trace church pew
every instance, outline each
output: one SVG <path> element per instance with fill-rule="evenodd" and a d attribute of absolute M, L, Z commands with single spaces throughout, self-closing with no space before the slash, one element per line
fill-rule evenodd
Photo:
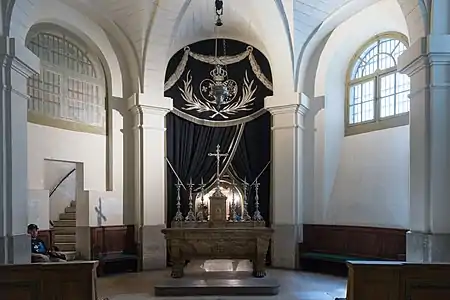
<path fill-rule="evenodd" d="M 398 300 L 427 300 L 450 299 L 450 264 L 424 264 L 381 261 L 377 262 L 371 261 L 348 261 L 349 274 L 347 286 L 347 300 L 389 300 L 393 299 Z"/>
<path fill-rule="evenodd" d="M 97 262 L 80 262 L 57 263 L 42 263 L 19 265 L 0 265 L 0 299 L 28 300 L 35 299 L 56 299 L 73 300 L 88 299 L 97 300 L 96 293 L 96 268 Z"/>
<path fill-rule="evenodd" d="M 139 258 L 137 252 L 137 247 L 135 240 L 134 225 L 119 225 L 117 226 L 113 226 L 91 227 L 90 231 L 91 243 L 91 260 L 99 260 L 98 271 L 98 275 L 101 276 L 105 274 L 131 271 L 136 272 L 138 269 L 138 264 Z"/>
<path fill-rule="evenodd" d="M 50 248 L 54 246 L 54 231 L 51 229 L 47 229 L 49 230 L 39 230 L 38 233 L 38 238 L 40 238 L 43 242 L 44 240 L 45 245 Z"/>
<path fill-rule="evenodd" d="M 305 224 L 303 227 L 303 241 L 299 246 L 299 260 L 300 268 L 304 270 L 328 273 L 345 276 L 347 273 L 346 261 L 350 260 L 381 260 L 404 261 L 406 250 L 406 230 L 400 229 L 367 227 L 334 225 L 319 225 Z"/>

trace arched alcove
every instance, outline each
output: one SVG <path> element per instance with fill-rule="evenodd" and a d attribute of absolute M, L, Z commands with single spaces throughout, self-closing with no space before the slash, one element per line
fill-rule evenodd
<path fill-rule="evenodd" d="M 194 208 L 198 203 L 199 185 L 203 178 L 206 193 L 210 192 L 216 179 L 216 160 L 212 155 L 219 144 L 221 154 L 226 154 L 218 164 L 221 175 L 221 188 L 226 192 L 231 189 L 235 191 L 236 202 L 242 203 L 244 182 L 250 183 L 247 190 L 249 213 L 251 214 L 255 206 L 255 180 L 259 181 L 258 189 L 261 215 L 270 223 L 270 189 L 271 115 L 264 109 L 264 99 L 273 93 L 271 68 L 267 59 L 258 49 L 241 41 L 226 39 L 209 39 L 185 46 L 172 56 L 166 70 L 165 96 L 173 99 L 173 111 L 166 116 L 166 148 L 169 165 L 167 176 L 167 221 L 169 225 L 177 210 L 176 206 L 177 190 L 175 186 L 179 178 L 187 189 L 180 189 L 182 212 L 186 215 L 189 205 L 189 193 L 188 184 L 192 178 L 194 186 Z M 218 84 L 227 86 L 229 92 L 218 107 L 212 94 L 212 87 Z M 230 186 L 234 179 L 235 187 Z"/>
<path fill-rule="evenodd" d="M 308 74 L 315 77 L 315 99 L 324 99 L 324 109 L 320 110 L 308 128 L 314 136 L 312 144 L 315 149 L 308 152 L 313 154 L 306 159 L 315 161 L 314 167 L 310 174 L 314 179 L 314 196 L 304 200 L 311 211 L 305 214 L 307 222 L 375 226 L 388 226 L 399 227 L 408 225 L 408 214 L 407 210 L 408 200 L 408 130 L 407 126 L 349 137 L 345 137 L 345 124 L 347 85 L 347 72 L 352 66 L 352 59 L 366 42 L 375 36 L 388 32 L 398 32 L 404 35 L 408 34 L 408 28 L 401 9 L 395 1 L 382 1 L 365 9 L 340 25 L 327 39 L 316 68 L 315 74 Z M 373 17 L 383 12 L 385 17 L 383 23 Z M 352 28 L 352 35 L 349 39 L 348 32 Z M 369 189 L 371 197 L 366 196 Z"/>
<path fill-rule="evenodd" d="M 27 83 L 29 100 L 28 105 L 28 120 L 35 123 L 65 129 L 94 133 L 106 133 L 106 112 L 107 86 L 105 68 L 98 57 L 75 35 L 61 27 L 51 24 L 40 24 L 31 28 L 26 40 L 26 47 L 40 59 L 40 73 L 29 78 Z"/>

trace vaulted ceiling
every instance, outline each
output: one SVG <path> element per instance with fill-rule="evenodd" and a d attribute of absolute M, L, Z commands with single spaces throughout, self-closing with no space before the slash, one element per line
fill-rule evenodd
<path fill-rule="evenodd" d="M 214 0 L 88 0 L 60 0 L 90 16 L 93 20 L 100 24 L 110 35 L 115 36 L 122 45 L 124 40 L 128 41 L 128 46 L 123 46 L 128 57 L 131 50 L 139 70 L 139 76 L 142 80 L 152 73 L 164 68 L 171 55 L 184 46 L 193 42 L 218 35 L 225 37 L 241 40 L 253 45 L 266 54 L 273 68 L 276 61 L 280 70 L 292 73 L 292 81 L 288 84 L 293 85 L 296 62 L 302 50 L 324 21 L 351 2 L 353 11 L 363 9 L 369 1 L 360 0 L 224 0 L 224 13 L 223 18 L 224 26 L 220 27 L 218 34 L 214 32 Z M 371 0 L 370 4 L 380 0 Z"/>

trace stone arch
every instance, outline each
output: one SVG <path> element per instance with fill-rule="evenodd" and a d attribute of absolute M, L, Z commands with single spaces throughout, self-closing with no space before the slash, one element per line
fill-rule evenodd
<path fill-rule="evenodd" d="M 430 18 L 430 10 L 431 8 L 428 0 L 397 0 L 402 10 L 408 26 L 410 45 L 422 37 L 424 37 L 429 34 Z"/>
<path fill-rule="evenodd" d="M 59 12 L 69 9 L 68 7 L 58 1 L 48 0 L 43 0 L 37 4 L 37 0 L 24 1 L 18 0 L 12 10 L 11 19 L 11 24 L 18 24 L 11 27 L 11 37 L 15 37 L 21 47 L 25 47 L 26 38 L 28 33 L 32 26 L 42 23 L 49 23 L 57 25 L 70 31 L 81 39 L 98 55 L 104 66 L 108 85 L 108 95 L 115 97 L 123 97 L 123 81 L 122 74 L 118 59 L 104 32 L 95 24 L 71 8 L 73 13 L 62 16 Z M 46 9 L 39 9 L 44 6 Z"/>
<path fill-rule="evenodd" d="M 279 1 L 265 0 L 267 2 L 258 6 L 263 8 L 256 12 L 261 18 L 274 20 L 265 28 L 260 29 L 265 32 L 267 38 L 261 39 L 258 44 L 253 41 L 248 41 L 248 36 L 239 36 L 237 29 L 221 37 L 240 40 L 257 46 L 262 44 L 264 47 L 258 46 L 267 56 L 271 65 L 274 85 L 274 94 L 281 95 L 294 91 L 293 66 L 293 50 L 289 32 L 283 7 L 279 5 Z M 182 19 L 190 5 L 194 2 L 190 0 L 185 0 L 182 6 L 180 6 L 179 0 L 165 0 L 165 7 L 171 7 L 174 9 L 159 9 L 156 14 L 153 20 L 152 29 L 159 29 L 157 30 L 150 30 L 147 42 L 144 69 L 144 91 L 152 96 L 161 98 L 163 94 L 164 77 L 166 67 L 171 55 L 171 48 L 174 38 L 177 34 Z M 190 44 L 196 41 L 197 37 L 195 39 L 183 41 L 183 44 Z M 206 39 L 209 37 L 202 35 L 200 31 L 198 39 Z M 287 75 L 288 70 L 292 72 L 292 76 Z M 166 20 L 171 18 L 173 21 L 169 23 Z M 178 44 L 174 49 L 181 47 Z M 162 33 L 159 31 L 164 28 Z"/>
<path fill-rule="evenodd" d="M 368 0 L 366 1 L 355 1 L 348 3 L 344 9 L 331 15 L 323 21 L 322 25 L 309 37 L 308 42 L 304 45 L 300 54 L 296 59 L 296 75 L 295 80 L 297 90 L 304 92 L 307 87 L 310 83 L 315 81 L 316 74 L 309 72 L 317 68 L 318 61 L 312 58 L 323 50 L 323 41 L 332 33 L 334 29 L 353 15 L 355 11 L 359 11 L 377 2 L 377 0 Z M 406 21 L 408 28 L 409 43 L 411 44 L 418 39 L 428 34 L 429 14 L 428 15 L 429 8 L 426 0 L 397 0 L 400 6 Z M 310 88 L 307 95 L 313 98 L 314 94 L 310 95 Z"/>

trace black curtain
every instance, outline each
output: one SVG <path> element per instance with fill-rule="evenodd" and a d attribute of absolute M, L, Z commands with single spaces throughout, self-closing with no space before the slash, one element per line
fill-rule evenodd
<path fill-rule="evenodd" d="M 199 125 L 179 117 L 170 112 L 166 117 L 166 136 L 167 158 L 185 186 L 187 190 L 181 189 L 181 202 L 183 215 L 186 216 L 188 209 L 188 198 L 189 196 L 187 184 L 191 178 L 193 183 L 198 187 L 202 177 L 205 183 L 215 175 L 216 169 L 216 159 L 207 155 L 216 151 L 216 145 L 220 145 L 222 153 L 227 152 L 231 145 L 236 142 L 241 125 L 226 127 L 211 127 Z M 167 176 L 168 181 L 167 184 L 168 199 L 167 208 L 167 225 L 169 226 L 177 210 L 176 205 L 177 191 L 175 185 L 177 182 L 177 177 L 168 165 Z M 228 159 L 221 159 L 221 171 Z"/>
<path fill-rule="evenodd" d="M 230 167 L 232 174 L 240 180 L 246 179 L 249 184 L 253 183 L 257 177 L 263 170 L 271 158 L 270 149 L 271 151 L 271 117 L 270 113 L 266 113 L 251 122 L 246 123 L 245 128 Z M 271 221 L 270 210 L 270 164 L 257 180 L 260 184 L 259 189 L 259 197 L 260 211 L 268 227 Z M 255 190 L 253 185 L 249 191 L 248 206 L 248 210 L 252 217 L 255 210 L 254 203 Z"/>

